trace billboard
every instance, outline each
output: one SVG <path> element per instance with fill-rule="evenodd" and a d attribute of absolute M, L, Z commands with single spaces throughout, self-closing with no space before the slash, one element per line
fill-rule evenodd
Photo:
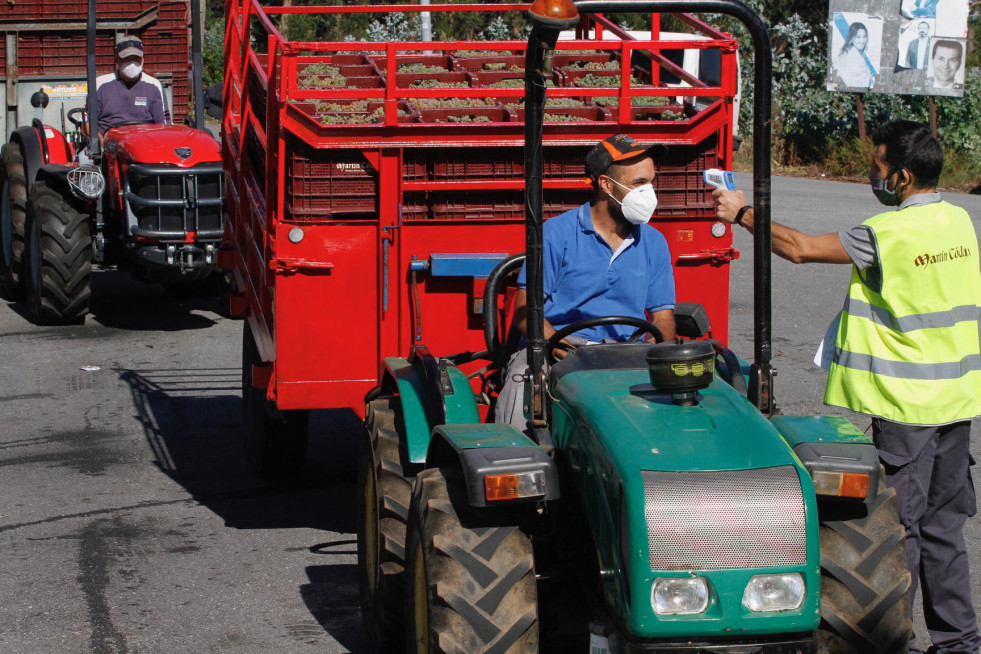
<path fill-rule="evenodd" d="M 969 6 L 967 0 L 829 0 L 827 90 L 836 91 L 963 97 L 965 61 Z"/>

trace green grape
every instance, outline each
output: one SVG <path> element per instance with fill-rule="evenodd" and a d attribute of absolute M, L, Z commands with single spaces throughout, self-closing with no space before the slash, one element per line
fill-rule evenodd
<path fill-rule="evenodd" d="M 469 85 L 466 81 L 462 82 L 445 82 L 435 79 L 422 79 L 413 81 L 411 85 L 412 88 L 469 88 Z"/>
<path fill-rule="evenodd" d="M 420 63 L 415 64 L 408 64 L 399 66 L 397 73 L 437 73 L 448 72 L 448 68 L 441 66 L 430 66 Z"/>

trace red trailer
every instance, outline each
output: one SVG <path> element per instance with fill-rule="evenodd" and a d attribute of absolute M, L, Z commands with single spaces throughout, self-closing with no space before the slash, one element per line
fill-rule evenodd
<path fill-rule="evenodd" d="M 348 407 L 363 415 L 365 394 L 378 384 L 383 357 L 406 356 L 421 343 L 441 353 L 484 351 L 483 291 L 488 274 L 504 257 L 524 251 L 523 41 L 293 42 L 284 39 L 277 22 L 287 13 L 473 11 L 520 21 L 527 4 L 263 7 L 253 0 L 228 0 L 226 14 L 226 68 L 222 147 L 225 173 L 227 224 L 219 265 L 235 273 L 234 311 L 246 318 L 243 343 L 243 389 L 248 455 L 254 471 L 264 476 L 287 473 L 303 461 L 309 409 Z M 662 145 L 655 184 L 660 203 L 650 225 L 665 234 L 674 260 L 678 302 L 697 301 L 707 307 L 714 339 L 727 341 L 730 260 L 737 257 L 729 227 L 715 219 L 711 191 L 702 180 L 703 169 L 731 167 L 735 97 L 738 90 L 737 41 L 691 15 L 677 15 L 692 31 L 691 40 L 660 39 L 660 16 L 650 15 L 650 38 L 639 40 L 599 14 L 584 16 L 573 39 L 559 41 L 552 65 L 544 128 L 544 192 L 546 217 L 580 205 L 590 197 L 584 166 L 585 153 L 598 141 L 619 132 Z M 687 49 L 717 53 L 718 77 L 713 81 L 695 78 L 668 55 Z M 475 392 L 484 391 L 480 370 L 487 361 L 473 361 L 468 369 Z M 688 82 L 680 105 L 677 88 L 662 81 L 668 76 Z"/>

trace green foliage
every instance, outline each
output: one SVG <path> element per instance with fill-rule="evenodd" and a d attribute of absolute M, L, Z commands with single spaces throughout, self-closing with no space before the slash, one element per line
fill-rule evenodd
<path fill-rule="evenodd" d="M 383 15 L 382 20 L 372 20 L 367 29 L 367 40 L 374 42 L 417 40 L 421 38 L 421 20 L 419 14 L 408 15 L 400 12 Z"/>
<path fill-rule="evenodd" d="M 857 94 L 826 91 L 827 32 L 824 21 L 813 25 L 794 12 L 772 27 L 770 35 L 773 46 L 772 154 L 776 163 L 791 166 L 821 164 L 833 174 L 846 175 L 844 162 L 855 161 L 853 174 L 864 175 L 868 159 L 867 154 L 858 154 L 853 144 L 858 138 Z M 976 68 L 968 70 L 963 98 L 936 97 L 938 135 L 947 152 L 956 151 L 970 169 L 981 170 L 981 142 L 977 137 L 977 126 L 981 120 L 981 73 Z M 929 118 L 929 99 L 924 96 L 874 94 L 862 94 L 867 129 L 871 131 L 876 125 L 899 118 L 928 122 Z M 752 134 L 753 68 L 752 51 L 745 31 L 734 26 L 733 32 L 741 40 L 743 99 L 740 127 L 744 135 Z"/>
<path fill-rule="evenodd" d="M 858 138 L 857 104 L 855 94 L 826 91 L 827 31 L 827 4 L 803 0 L 745 0 L 769 25 L 773 51 L 773 159 L 779 164 L 796 165 L 820 164 L 834 174 L 865 174 L 867 154 Z M 971 8 L 964 98 L 935 98 L 940 137 L 948 160 L 947 171 L 977 176 L 981 168 L 981 140 L 976 135 L 981 116 L 981 2 L 974 2 Z M 307 41 L 359 41 L 418 40 L 421 36 L 421 21 L 418 13 L 313 14 L 292 14 L 279 25 L 289 39 Z M 530 27 L 521 12 L 432 12 L 431 16 L 434 40 L 525 40 Z M 892 96 L 872 93 L 862 96 L 868 129 L 895 117 L 929 121 L 929 99 L 921 96 Z M 720 29 L 734 34 L 741 42 L 743 98 L 740 126 L 744 136 L 752 136 L 753 61 L 749 37 L 740 22 L 726 16 L 703 14 L 699 17 Z M 223 75 L 223 0 L 207 0 L 209 16 L 205 28 L 203 59 L 205 85 L 219 82 Z M 634 14 L 608 16 L 625 29 L 646 29 L 646 17 Z M 619 78 L 593 76 L 579 81 L 582 85 L 619 86 Z M 662 16 L 662 30 L 688 31 L 686 27 L 671 16 Z M 293 6 L 323 4 L 326 0 L 293 0 Z M 663 98 L 639 98 L 643 105 L 667 102 Z M 371 0 L 342 0 L 347 5 L 371 5 Z M 503 53 L 477 50 L 478 56 L 495 57 Z M 581 68 L 600 69 L 602 64 L 583 64 Z M 499 84 L 505 86 L 516 83 L 507 79 Z"/>

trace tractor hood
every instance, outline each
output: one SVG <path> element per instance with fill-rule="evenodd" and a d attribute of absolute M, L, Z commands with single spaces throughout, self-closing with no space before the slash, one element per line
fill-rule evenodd
<path fill-rule="evenodd" d="M 780 434 L 749 401 L 718 377 L 698 394 L 697 406 L 674 405 L 670 394 L 655 392 L 645 369 L 579 369 L 573 364 L 553 367 L 552 388 L 555 444 L 568 466 L 587 515 L 601 571 L 601 594 L 612 615 L 622 616 L 624 632 L 631 638 L 678 637 L 693 633 L 721 637 L 808 632 L 817 626 L 820 587 L 816 505 L 810 478 Z M 765 613 L 751 613 L 742 602 L 754 574 L 801 574 L 807 594 L 799 608 Z M 653 610 L 652 592 L 664 579 L 694 576 L 707 580 L 710 602 L 703 612 L 693 615 L 662 615 Z"/>
<path fill-rule="evenodd" d="M 210 134 L 182 125 L 131 125 L 111 129 L 106 133 L 105 151 L 125 160 L 142 163 L 169 164 L 187 168 L 204 163 L 220 161 L 221 157 L 218 143 Z"/>
<path fill-rule="evenodd" d="M 676 406 L 669 394 L 659 393 L 652 388 L 646 370 L 590 370 L 565 375 L 557 385 L 554 393 L 590 428 L 618 459 L 640 469 L 682 471 L 727 470 L 793 465 L 796 459 L 777 432 L 755 407 L 723 381 L 716 379 L 710 387 L 699 392 L 697 405 L 692 407 Z"/>

